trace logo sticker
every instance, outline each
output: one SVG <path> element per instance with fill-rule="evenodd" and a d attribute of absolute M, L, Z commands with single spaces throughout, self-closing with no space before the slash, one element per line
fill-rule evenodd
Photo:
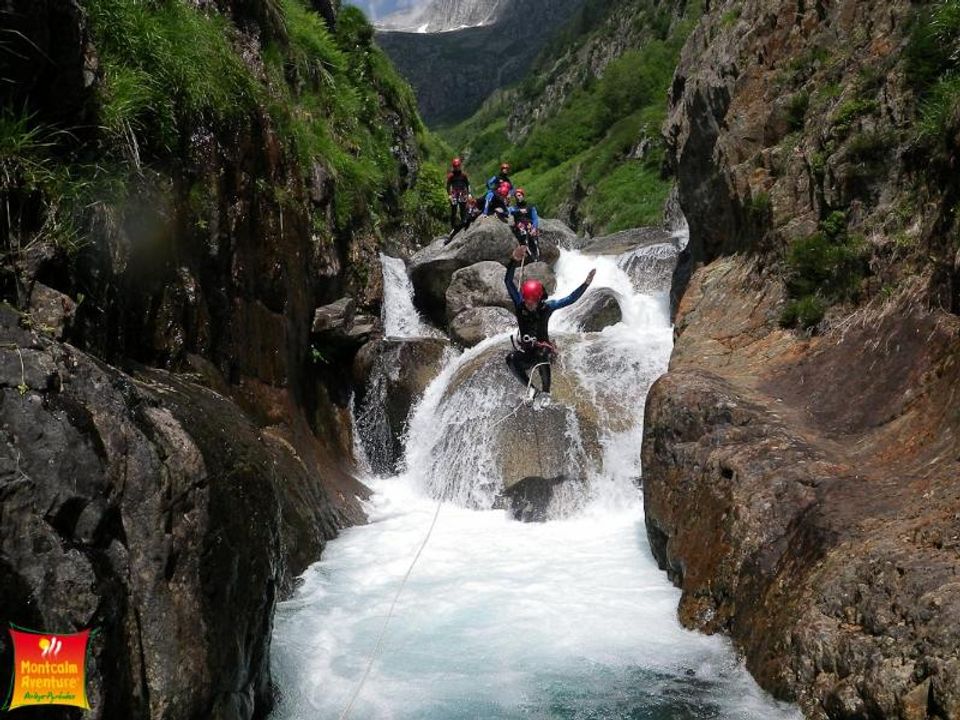
<path fill-rule="evenodd" d="M 61 635 L 9 629 L 13 644 L 14 674 L 7 710 L 23 707 L 41 705 L 68 705 L 90 710 L 86 692 L 86 657 L 91 630 L 73 634 Z"/>

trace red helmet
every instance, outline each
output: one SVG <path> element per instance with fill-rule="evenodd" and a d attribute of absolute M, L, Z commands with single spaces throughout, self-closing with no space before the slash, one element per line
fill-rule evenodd
<path fill-rule="evenodd" d="M 500 169 L 501 173 L 509 173 L 511 169 L 511 167 L 509 163 L 504 162 L 500 165 Z"/>
<path fill-rule="evenodd" d="M 510 183 L 502 182 L 497 186 L 496 193 L 500 197 L 504 198 L 508 197 L 511 189 Z"/>
<path fill-rule="evenodd" d="M 455 169 L 460 169 L 462 166 L 462 162 L 461 158 L 457 157 L 452 160 L 452 167 Z"/>
<path fill-rule="evenodd" d="M 526 280 L 521 287 L 521 295 L 524 301 L 533 302 L 538 302 L 544 297 L 544 288 L 541 282 L 536 280 Z"/>
<path fill-rule="evenodd" d="M 525 199 L 525 194 L 526 196 L 525 190 L 522 188 L 517 188 L 515 191 L 515 196 L 518 200 L 522 200 Z"/>

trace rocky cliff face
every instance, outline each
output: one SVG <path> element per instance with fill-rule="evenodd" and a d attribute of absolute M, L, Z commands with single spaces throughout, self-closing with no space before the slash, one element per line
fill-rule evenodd
<path fill-rule="evenodd" d="M 493 24 L 441 33 L 380 32 L 376 39 L 415 89 L 420 109 L 425 119 L 431 123 L 449 123 L 468 118 L 492 92 L 498 89 L 522 80 L 533 59 L 584 0 L 512 0 Z"/>
<path fill-rule="evenodd" d="M 644 489 L 648 533 L 658 559 L 683 591 L 679 617 L 690 627 L 731 633 L 759 682 L 783 698 L 796 699 L 813 718 L 951 718 L 960 715 L 960 670 L 953 647 L 960 622 L 955 590 L 960 449 L 955 394 L 960 328 L 956 312 L 956 175 L 949 170 L 957 155 L 956 119 L 946 121 L 933 139 L 920 131 L 921 88 L 912 80 L 911 60 L 924 11 L 902 2 L 854 3 L 747 2 L 713 4 L 687 44 L 673 82 L 667 134 L 697 269 L 680 305 L 671 370 L 649 395 L 644 444 Z"/>
<path fill-rule="evenodd" d="M 402 198 L 415 183 L 420 163 L 415 110 L 370 43 L 372 29 L 326 0 L 283 3 L 284 22 L 259 3 L 172 4 L 167 15 L 126 0 L 91 0 L 79 3 L 13 3 L 9 10 L 19 33 L 2 115 L 2 249 L 0 347 L 0 618 L 25 627 L 61 633 L 92 626 L 100 630 L 91 652 L 89 684 L 95 718 L 247 718 L 264 716 L 271 704 L 269 647 L 274 605 L 343 525 L 364 520 L 356 498 L 366 491 L 352 479 L 348 365 L 363 335 L 332 343 L 311 331 L 316 307 L 349 294 L 364 313 L 378 314 L 381 291 L 379 233 L 400 225 Z M 142 116 L 124 80 L 129 72 L 144 91 L 172 76 L 187 95 Z M 315 79 L 317 47 L 326 53 L 327 106 L 297 106 Z M 222 112 L 215 100 L 225 77 L 243 81 Z M 376 151 L 378 176 L 343 152 Z M 132 13 L 154 34 L 145 38 L 122 32 Z M 10 678 L 8 642 L 0 637 L 0 684 Z M 308 132 L 324 125 L 327 145 L 318 153 Z M 205 34 L 210 44 L 150 45 Z M 69 711 L 44 708 L 43 718 L 73 717 Z M 346 121 L 339 101 L 361 103 Z M 351 62 L 356 73 L 362 85 L 346 87 Z M 181 52 L 193 74 L 178 75 Z M 295 124 L 310 111 L 312 126 Z"/>

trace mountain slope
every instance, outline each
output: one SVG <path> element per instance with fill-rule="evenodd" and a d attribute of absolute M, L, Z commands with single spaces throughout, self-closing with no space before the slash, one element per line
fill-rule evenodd
<path fill-rule="evenodd" d="M 552 36 L 586 0 L 508 0 L 502 7 L 502 12 L 495 24 L 441 33 L 378 32 L 376 41 L 388 54 L 400 72 L 413 86 L 423 118 L 432 125 L 457 122 L 468 117 L 496 90 L 524 77 L 534 59 Z"/>
<path fill-rule="evenodd" d="M 577 229 L 595 233 L 660 222 L 671 184 L 661 173 L 664 145 L 659 129 L 666 115 L 667 92 L 682 44 L 700 16 L 700 3 L 677 4 L 682 10 L 647 0 L 590 0 L 538 58 L 531 72 L 520 82 L 494 96 L 473 118 L 443 132 L 448 141 L 466 156 L 477 173 L 488 174 L 502 158 L 512 161 L 518 182 L 524 185 L 541 211 L 561 218 Z"/>

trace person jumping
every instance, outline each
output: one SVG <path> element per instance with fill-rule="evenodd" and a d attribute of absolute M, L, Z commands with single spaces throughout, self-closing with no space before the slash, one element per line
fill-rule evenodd
<path fill-rule="evenodd" d="M 555 311 L 568 306 L 579 300 L 592 282 L 595 275 L 595 269 L 590 271 L 585 281 L 568 296 L 558 300 L 548 300 L 542 282 L 535 280 L 526 280 L 519 291 L 514 282 L 514 275 L 517 264 L 529 250 L 524 246 L 517 246 L 506 269 L 505 283 L 514 305 L 519 327 L 517 349 L 507 355 L 506 362 L 511 371 L 529 390 L 527 401 L 541 394 L 548 396 L 551 389 L 551 362 L 557 353 L 557 348 L 550 342 L 548 328 L 550 317 Z M 540 394 L 533 387 L 529 373 L 535 366 L 539 371 L 541 382 Z"/>

